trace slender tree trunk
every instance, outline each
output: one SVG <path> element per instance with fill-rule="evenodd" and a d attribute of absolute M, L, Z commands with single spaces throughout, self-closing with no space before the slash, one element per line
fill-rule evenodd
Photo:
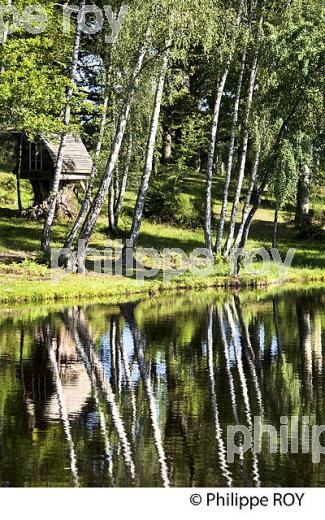
<path fill-rule="evenodd" d="M 21 214 L 23 209 L 22 205 L 21 196 L 21 182 L 20 184 L 21 178 L 22 159 L 23 141 L 23 133 L 21 136 L 19 148 L 18 162 L 17 167 L 17 196 L 19 213 Z"/>
<path fill-rule="evenodd" d="M 149 38 L 151 33 L 151 25 L 148 29 L 139 53 L 138 59 L 130 81 L 129 94 L 121 111 L 111 149 L 111 151 L 103 177 L 96 195 L 89 209 L 81 230 L 79 235 L 79 239 L 84 241 L 85 249 L 87 249 L 94 228 L 104 203 L 106 194 L 108 190 L 111 180 L 119 155 L 127 124 L 130 115 L 131 107 L 138 83 L 139 79 L 139 75 L 142 69 L 145 56 L 147 52 Z"/>
<path fill-rule="evenodd" d="M 229 152 L 226 175 L 224 187 L 223 201 L 222 206 L 218 230 L 217 239 L 215 250 L 217 254 L 221 253 L 222 241 L 226 217 L 230 183 L 231 179 L 235 145 L 237 133 L 237 127 L 238 121 L 240 100 L 244 73 L 246 62 L 246 45 L 242 55 L 241 66 L 234 108 Z"/>
<path fill-rule="evenodd" d="M 242 236 L 239 247 L 244 248 L 248 238 L 250 227 L 257 210 L 259 209 L 264 191 L 271 177 L 272 173 L 271 162 L 272 164 L 272 152 L 269 153 L 270 158 L 267 165 L 265 167 L 266 172 L 260 185 L 256 193 L 256 199 L 246 219 L 244 224 Z M 272 147 L 272 151 L 276 150 L 277 147 L 286 133 L 292 120 L 304 98 L 306 89 L 313 75 L 311 73 L 307 79 L 306 83 L 303 87 L 299 87 L 300 92 L 298 98 L 294 100 L 287 116 L 284 120 L 278 133 L 273 146 Z"/>
<path fill-rule="evenodd" d="M 252 345 L 250 333 L 249 328 L 249 324 L 244 319 L 239 296 L 236 296 L 232 305 L 234 315 L 236 315 L 243 333 L 243 346 L 246 351 L 246 355 L 248 363 L 252 376 L 251 378 L 254 383 L 257 401 L 259 405 L 260 412 L 263 413 L 263 402 L 261 390 L 259 381 L 256 369 L 256 358 L 254 350 Z"/>
<path fill-rule="evenodd" d="M 48 258 L 50 255 L 50 249 L 51 229 L 54 219 L 57 200 L 60 184 L 66 140 L 67 132 L 67 128 L 70 122 L 70 103 L 73 93 L 72 85 L 68 90 L 66 98 L 66 104 L 64 112 L 64 125 L 65 129 L 61 136 L 56 162 L 51 189 L 48 202 L 48 212 L 46 217 L 41 240 L 41 249 Z M 70 72 L 70 81 L 75 84 L 78 64 L 78 60 L 80 52 L 81 34 L 81 29 L 83 21 L 82 17 L 80 17 L 77 23 L 71 67 Z M 79 4 L 79 9 L 82 9 L 85 5 L 85 0 L 81 0 Z"/>
<path fill-rule="evenodd" d="M 263 26 L 265 6 L 265 0 L 263 0 L 262 6 L 262 10 L 258 25 L 258 29 L 256 37 L 256 44 L 253 62 L 251 70 L 246 109 L 244 124 L 244 131 L 243 146 L 236 192 L 233 204 L 228 235 L 224 251 L 224 256 L 228 257 L 230 252 L 231 246 L 235 231 L 237 214 L 242 188 L 245 172 L 247 156 L 249 136 L 249 122 L 253 100 L 256 81 L 260 47 L 260 38 Z"/>
<path fill-rule="evenodd" d="M 261 147 L 261 143 L 259 143 L 258 148 L 256 152 L 254 164 L 249 187 L 246 197 L 242 213 L 242 219 L 241 224 L 236 237 L 233 249 L 235 251 L 238 249 L 243 233 L 245 223 L 247 218 L 252 197 L 256 184 L 257 175 L 259 167 L 260 159 Z"/>
<path fill-rule="evenodd" d="M 118 194 L 114 211 L 115 215 L 115 225 L 117 226 L 119 220 L 124 199 L 127 185 L 130 166 L 131 162 L 133 146 L 132 134 L 130 130 L 130 134 L 128 146 L 127 153 L 125 161 L 123 173 L 120 184 Z"/>
<path fill-rule="evenodd" d="M 261 204 L 263 194 L 271 174 L 268 172 L 265 176 L 257 192 L 256 196 L 256 200 L 246 218 L 243 227 L 241 239 L 239 245 L 240 248 L 245 248 L 249 233 L 252 222 L 255 215 Z"/>
<path fill-rule="evenodd" d="M 249 136 L 249 121 L 253 100 L 257 71 L 259 51 L 259 47 L 257 46 L 251 71 L 248 95 L 246 107 L 246 112 L 244 125 L 245 126 L 242 152 L 236 191 L 231 214 L 229 231 L 224 251 L 224 255 L 225 257 L 229 256 L 231 246 L 235 230 L 237 213 L 241 194 L 245 171 L 247 156 Z"/>
<path fill-rule="evenodd" d="M 230 358 L 229 353 L 229 346 L 225 329 L 224 322 L 222 315 L 222 311 L 218 312 L 216 308 L 216 315 L 218 319 L 221 334 L 221 338 L 224 351 L 224 355 L 226 363 L 226 369 L 228 377 L 229 383 L 230 398 L 232 406 L 233 414 L 234 419 L 236 424 L 239 424 L 239 419 L 237 402 L 234 382 L 231 370 Z M 240 456 L 242 457 L 243 453 L 241 452 Z"/>
<path fill-rule="evenodd" d="M 214 170 L 214 163 L 216 144 L 219 119 L 222 98 L 224 91 L 226 82 L 229 72 L 232 57 L 230 55 L 229 57 L 222 75 L 219 80 L 218 83 L 217 93 L 214 108 L 208 156 L 207 168 L 206 191 L 206 204 L 205 227 L 205 246 L 212 255 L 212 182 Z"/>
<path fill-rule="evenodd" d="M 161 70 L 157 85 L 153 112 L 151 120 L 148 140 L 146 152 L 146 157 L 144 169 L 138 193 L 134 214 L 130 237 L 130 240 L 133 248 L 136 247 L 139 235 L 142 219 L 145 201 L 153 168 L 153 163 L 155 146 L 159 120 L 161 105 L 169 59 L 171 40 L 166 43 L 166 49 Z"/>
<path fill-rule="evenodd" d="M 109 235 L 113 236 L 116 234 L 115 217 L 114 207 L 115 207 L 116 185 L 116 179 L 118 176 L 118 162 L 114 171 L 112 175 L 112 180 L 109 187 L 108 198 L 108 215 L 109 231 Z"/>
<path fill-rule="evenodd" d="M 272 246 L 273 248 L 277 248 L 278 232 L 278 227 L 279 209 L 279 204 L 278 200 L 276 200 L 276 204 L 274 216 L 273 233 L 272 242 Z"/>
<path fill-rule="evenodd" d="M 116 207 L 119 190 L 120 180 L 120 170 L 119 163 L 118 163 L 115 171 L 114 180 L 114 202 L 113 206 L 114 212 L 114 222 L 115 220 L 115 209 Z"/>
<path fill-rule="evenodd" d="M 70 248 L 79 230 L 91 200 L 91 196 L 98 168 L 98 164 L 101 154 L 102 147 L 104 138 L 106 125 L 109 97 L 110 96 L 106 95 L 104 100 L 103 111 L 100 124 L 100 130 L 96 148 L 95 158 L 93 164 L 91 174 L 87 188 L 84 200 L 81 207 L 72 229 L 64 244 L 64 248 Z"/>
<path fill-rule="evenodd" d="M 159 421 L 159 417 L 157 413 L 157 405 L 148 371 L 145 360 L 145 355 L 144 355 L 146 343 L 139 335 L 134 337 L 134 343 L 138 364 L 139 370 L 143 383 L 148 403 L 148 408 L 150 412 L 150 417 L 155 445 L 159 462 L 161 479 L 165 488 L 170 487 L 170 481 L 168 465 L 164 445 L 163 438 Z"/>
<path fill-rule="evenodd" d="M 212 254 L 212 234 L 211 230 L 212 224 L 212 183 L 214 164 L 214 159 L 218 127 L 221 102 L 232 59 L 232 54 L 230 54 L 224 71 L 219 83 L 215 105 L 213 119 L 210 142 L 208 154 L 207 174 L 206 195 L 206 205 L 205 228 L 205 244 L 210 253 Z M 241 0 L 237 18 L 237 25 L 240 26 L 243 10 L 245 10 L 245 1 Z"/>
<path fill-rule="evenodd" d="M 100 428 L 105 448 L 105 456 L 108 467 L 108 472 L 112 486 L 115 486 L 113 471 L 112 451 L 109 436 L 109 428 L 107 427 L 105 415 L 101 406 L 100 395 L 94 368 L 90 363 L 85 349 L 82 344 L 81 340 L 75 326 L 74 321 L 76 318 L 71 319 L 66 311 L 63 315 L 63 319 L 66 325 L 67 330 L 75 343 L 76 351 L 83 363 L 89 379 L 91 386 L 92 393 L 96 407 L 96 410 L 98 415 Z"/>
<path fill-rule="evenodd" d="M 230 307 L 228 303 L 225 303 L 225 309 L 227 318 L 234 347 L 235 355 L 239 378 L 240 384 L 242 389 L 242 393 L 244 404 L 246 419 L 251 434 L 253 430 L 253 425 L 252 416 L 253 418 L 252 410 L 250 402 L 250 398 L 248 390 L 247 380 L 242 359 L 242 351 L 240 341 L 236 332 L 236 325 Z M 256 453 L 253 452 L 253 477 L 256 483 L 256 487 L 260 487 L 260 474 L 258 464 L 258 459 Z"/>

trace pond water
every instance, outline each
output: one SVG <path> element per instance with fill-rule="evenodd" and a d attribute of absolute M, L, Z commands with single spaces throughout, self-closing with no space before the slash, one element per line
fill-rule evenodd
<path fill-rule="evenodd" d="M 307 289 L 274 293 L 246 292 L 238 294 L 205 293 L 158 297 L 120 305 L 102 303 L 98 305 L 0 308 L 0 486 L 133 486 L 170 487 L 191 486 L 325 486 L 325 456 L 320 454 L 320 463 L 315 462 L 317 451 L 312 426 L 325 424 L 325 341 L 325 289 Z M 258 425 L 275 427 L 272 435 L 264 434 L 258 447 Z M 256 436 L 255 450 L 248 449 L 246 442 Z M 244 432 L 235 436 L 229 425 Z M 285 443 L 286 420 L 287 416 L 288 448 Z"/>

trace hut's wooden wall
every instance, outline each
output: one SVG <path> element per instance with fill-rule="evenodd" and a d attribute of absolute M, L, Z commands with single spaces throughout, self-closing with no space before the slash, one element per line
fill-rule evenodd
<path fill-rule="evenodd" d="M 54 165 L 50 154 L 41 142 L 40 144 L 42 147 L 42 167 L 41 171 L 30 171 L 29 154 L 29 142 L 25 139 L 23 143 L 22 160 L 22 168 L 21 177 L 29 179 L 49 179 L 52 177 L 54 169 Z"/>

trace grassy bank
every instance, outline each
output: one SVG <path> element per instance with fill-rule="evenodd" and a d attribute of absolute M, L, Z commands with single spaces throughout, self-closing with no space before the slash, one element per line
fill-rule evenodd
<path fill-rule="evenodd" d="M 52 272 L 44 266 L 40 266 L 32 262 L 26 261 L 21 264 L 4 265 L 0 266 L 0 302 L 4 303 L 25 302 L 36 302 L 59 300 L 109 298 L 118 300 L 137 295 L 151 295 L 168 291 L 201 290 L 207 289 L 254 288 L 277 285 L 278 276 L 275 269 L 266 276 L 254 276 L 244 273 L 239 278 L 215 273 L 207 277 L 195 277 L 189 274 L 184 274 L 171 279 L 167 284 L 160 277 L 140 283 L 136 280 L 119 276 L 114 276 L 90 274 L 86 275 L 74 274 L 66 274 L 61 271 Z M 284 284 L 305 284 L 314 282 L 325 283 L 325 272 L 321 269 L 292 268 Z"/>
<path fill-rule="evenodd" d="M 209 277 L 195 277 L 187 273 L 174 278 L 168 283 L 163 283 L 161 276 L 141 284 L 135 280 L 119 276 L 66 274 L 60 271 L 54 273 L 38 261 L 39 244 L 42 222 L 29 221 L 17 215 L 17 203 L 14 189 L 10 190 L 4 188 L 0 195 L 0 301 L 4 303 L 99 298 L 123 298 L 139 294 L 145 295 L 172 290 L 241 287 L 262 287 L 272 285 L 278 280 L 278 272 L 275 265 L 267 275 L 253 276 L 243 271 L 238 279 L 229 275 L 230 269 L 228 264 L 220 262 Z M 286 257 L 289 247 L 297 250 L 285 283 L 307 283 L 316 282 L 325 283 L 325 259 L 324 234 L 316 239 L 300 240 L 292 222 L 292 215 L 282 211 L 279 228 L 279 249 L 282 260 Z M 161 252 L 165 248 L 180 248 L 188 253 L 197 248 L 204 247 L 203 233 L 201 229 L 182 229 L 168 225 L 144 221 L 141 232 L 139 247 L 152 247 Z M 259 211 L 252 226 L 251 237 L 248 248 L 269 248 L 272 231 L 273 209 L 266 204 Z M 124 211 L 120 223 L 120 237 L 126 236 L 130 223 L 135 194 L 131 190 L 127 195 Z M 106 210 L 104 211 L 95 230 L 91 246 L 102 250 L 107 234 Z M 60 247 L 71 222 L 62 222 L 54 227 L 52 247 Z M 27 208 L 31 202 L 31 191 L 26 181 L 23 187 L 23 204 Z M 220 199 L 217 186 L 215 196 L 214 211 L 216 216 L 220 209 Z M 4 179 L 11 179 L 4 172 L 0 179 L 4 187 Z M 198 182 L 194 189 L 202 190 L 202 182 Z M 255 267 L 261 267 L 256 261 Z"/>

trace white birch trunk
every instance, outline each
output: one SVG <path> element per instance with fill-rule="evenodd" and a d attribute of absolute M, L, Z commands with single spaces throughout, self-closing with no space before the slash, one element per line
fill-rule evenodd
<path fill-rule="evenodd" d="M 166 456 L 164 448 L 160 425 L 157 415 L 157 406 L 154 394 L 152 390 L 150 379 L 147 372 L 144 354 L 144 346 L 141 338 L 136 338 L 136 347 L 139 369 L 143 382 L 148 402 L 152 427 L 157 454 L 160 466 L 161 477 L 165 488 L 170 487 L 170 482 Z"/>
<path fill-rule="evenodd" d="M 249 188 L 246 197 L 242 213 L 242 219 L 240 227 L 238 230 L 233 249 L 234 252 L 238 249 L 241 242 L 242 237 L 246 220 L 249 212 L 249 208 L 253 191 L 256 183 L 257 176 L 260 160 L 261 147 L 261 143 L 260 143 L 257 150 L 256 154 L 252 173 Z"/>
<path fill-rule="evenodd" d="M 251 434 L 253 434 L 253 416 L 250 404 L 250 402 L 247 381 L 242 360 L 242 350 L 239 341 L 233 317 L 228 302 L 225 305 L 225 310 L 230 329 L 232 341 L 233 342 L 237 366 L 240 383 L 242 390 L 243 399 L 244 403 L 246 420 Z M 256 484 L 256 487 L 260 487 L 261 483 L 260 478 L 260 474 L 258 466 L 258 459 L 256 454 L 253 449 L 252 455 L 253 463 L 253 478 Z"/>
<path fill-rule="evenodd" d="M 154 107 L 151 119 L 149 134 L 146 152 L 146 156 L 144 169 L 138 193 L 134 214 L 130 237 L 132 247 L 135 248 L 138 240 L 142 219 L 145 201 L 153 168 L 153 163 L 156 140 L 163 93 L 164 89 L 166 74 L 168 69 L 171 41 L 167 41 L 166 46 L 167 50 L 165 52 L 156 90 Z"/>
<path fill-rule="evenodd" d="M 66 140 L 67 131 L 65 130 L 61 136 L 56 162 L 51 189 L 48 202 L 48 212 L 46 217 L 41 240 L 41 247 L 46 256 L 50 257 L 50 249 L 51 229 L 55 216 L 55 212 L 61 177 Z M 81 34 L 81 29 L 83 21 L 82 17 L 80 17 L 77 24 L 74 45 L 70 75 L 70 81 L 75 84 L 78 64 L 78 60 L 80 52 Z M 66 98 L 66 104 L 64 112 L 64 127 L 67 128 L 70 122 L 70 103 L 73 93 L 72 85 L 68 90 Z M 79 9 L 82 9 L 85 5 L 85 0 L 80 0 Z"/>
<path fill-rule="evenodd" d="M 241 66 L 234 107 L 231 135 L 229 148 L 229 152 L 226 175 L 225 181 L 222 207 L 221 211 L 216 244 L 216 253 L 221 253 L 222 241 L 226 217 L 230 182 L 231 182 L 232 170 L 235 146 L 239 113 L 240 100 L 244 73 L 246 62 L 246 45 L 242 55 Z"/>
<path fill-rule="evenodd" d="M 115 427 L 118 436 L 126 466 L 127 466 L 133 480 L 135 477 L 135 465 L 133 459 L 132 451 L 121 413 L 120 412 L 118 403 L 110 383 L 105 373 L 104 367 L 102 362 L 96 351 L 95 345 L 92 342 L 88 335 L 86 324 L 81 321 L 83 320 L 77 320 L 77 329 L 78 333 L 81 338 L 85 337 L 87 345 L 87 353 L 88 363 L 92 369 L 93 375 L 95 378 L 97 387 L 99 388 L 111 410 L 113 423 Z"/>
<path fill-rule="evenodd" d="M 134 348 L 137 358 L 140 375 L 143 381 L 148 403 L 150 413 L 150 417 L 158 459 L 160 466 L 160 471 L 163 484 L 166 488 L 170 487 L 170 481 L 166 455 L 165 452 L 161 430 L 157 414 L 157 407 L 146 365 L 145 356 L 145 340 L 142 338 L 137 325 L 134 310 L 134 304 L 125 304 L 121 306 L 122 313 L 131 333 L 133 340 Z"/>
<path fill-rule="evenodd" d="M 79 481 L 77 463 L 73 439 L 71 433 L 71 427 L 66 406 L 63 388 L 56 356 L 57 345 L 52 333 L 50 323 L 45 323 L 45 340 L 48 350 L 49 358 L 52 370 L 54 376 L 54 380 L 59 407 L 60 416 L 69 452 L 70 468 L 75 487 L 79 487 Z"/>
<path fill-rule="evenodd" d="M 225 360 L 226 360 L 226 369 L 228 377 L 229 383 L 229 388 L 232 407 L 233 412 L 233 416 L 236 424 L 239 424 L 239 419 L 237 402 L 234 382 L 231 370 L 230 358 L 229 353 L 229 346 L 225 329 L 222 311 L 218 312 L 219 324 L 221 332 L 222 344 L 223 344 Z M 244 456 L 241 450 L 240 457 L 241 458 Z"/>
<path fill-rule="evenodd" d="M 244 134 L 242 151 L 237 186 L 230 219 L 230 226 L 224 252 L 225 257 L 229 256 L 231 246 L 235 230 L 237 213 L 239 204 L 245 172 L 247 156 L 249 136 L 249 121 L 253 100 L 256 79 L 258 60 L 259 51 L 257 47 L 255 54 L 253 64 L 251 70 L 249 88 L 246 109 L 245 121 L 244 123 L 245 127 Z"/>
<path fill-rule="evenodd" d="M 64 244 L 64 248 L 70 248 L 79 230 L 89 205 L 91 199 L 91 195 L 97 173 L 98 164 L 101 154 L 102 147 L 104 138 L 106 125 L 108 104 L 110 96 L 106 95 L 104 101 L 103 107 L 103 111 L 100 124 L 100 130 L 97 144 L 96 151 L 90 178 L 87 189 L 85 197 L 76 220 L 70 233 Z"/>
<path fill-rule="evenodd" d="M 219 76 L 218 86 L 214 109 L 212 124 L 210 141 L 208 153 L 206 190 L 206 199 L 205 232 L 205 246 L 212 255 L 212 230 L 211 232 L 212 224 L 212 183 L 214 168 L 214 161 L 220 110 L 222 98 L 232 59 L 232 53 L 230 53 L 224 70 L 221 79 Z M 237 19 L 237 26 L 239 27 L 241 22 L 242 14 L 245 9 L 245 1 L 241 0 L 239 7 Z"/>
<path fill-rule="evenodd" d="M 258 403 L 261 414 L 265 413 L 264 412 L 262 394 L 255 365 L 254 363 L 255 359 L 255 354 L 252 346 L 248 324 L 244 320 L 241 309 L 240 302 L 238 296 L 237 301 L 239 303 L 232 302 L 233 313 L 236 317 L 243 332 L 243 337 L 245 341 L 247 349 L 247 359 L 248 363 L 251 373 L 251 378 L 254 384 L 256 394 L 256 398 Z"/>
<path fill-rule="evenodd" d="M 136 403 L 136 399 L 134 389 L 132 382 L 132 374 L 131 369 L 126 351 L 124 346 L 123 333 L 122 331 L 119 343 L 119 347 L 123 363 L 126 382 L 130 395 L 131 404 L 132 410 L 132 436 L 133 442 L 135 442 L 136 432 L 136 418 L 137 414 Z"/>
<path fill-rule="evenodd" d="M 212 254 L 212 230 L 211 232 L 212 224 L 212 183 L 214 168 L 214 161 L 216 144 L 218 127 L 221 103 L 230 67 L 231 57 L 229 57 L 222 75 L 218 83 L 217 93 L 215 103 L 212 124 L 210 141 L 208 155 L 206 189 L 206 204 L 205 227 L 205 244 L 210 253 Z"/>
<path fill-rule="evenodd" d="M 132 134 L 130 133 L 129 143 L 128 146 L 127 155 L 125 161 L 124 169 L 121 181 L 114 211 L 115 215 L 115 224 L 117 227 L 122 207 L 125 195 L 127 185 L 130 166 L 131 162 L 133 146 Z"/>
<path fill-rule="evenodd" d="M 138 58 L 130 83 L 130 92 L 122 109 L 117 126 L 114 139 L 112 144 L 110 156 L 100 185 L 96 195 L 90 207 L 78 238 L 85 241 L 85 249 L 87 249 L 94 228 L 104 203 L 105 199 L 119 155 L 126 128 L 130 115 L 131 107 L 139 79 L 139 75 L 142 69 L 145 56 L 147 52 L 149 38 L 151 31 L 150 26 L 147 31 L 143 45 L 141 47 Z"/>
<path fill-rule="evenodd" d="M 106 423 L 106 419 L 101 407 L 99 391 L 94 370 L 90 363 L 87 355 L 83 347 L 79 336 L 75 329 L 75 326 L 73 322 L 71 324 L 71 319 L 64 314 L 64 321 L 66 322 L 69 333 L 73 339 L 76 347 L 76 350 L 83 362 L 91 384 L 93 398 L 94 398 L 98 414 L 100 427 L 105 445 L 105 455 L 108 466 L 108 471 L 112 484 L 114 485 L 112 450 L 109 438 L 109 432 Z"/>

